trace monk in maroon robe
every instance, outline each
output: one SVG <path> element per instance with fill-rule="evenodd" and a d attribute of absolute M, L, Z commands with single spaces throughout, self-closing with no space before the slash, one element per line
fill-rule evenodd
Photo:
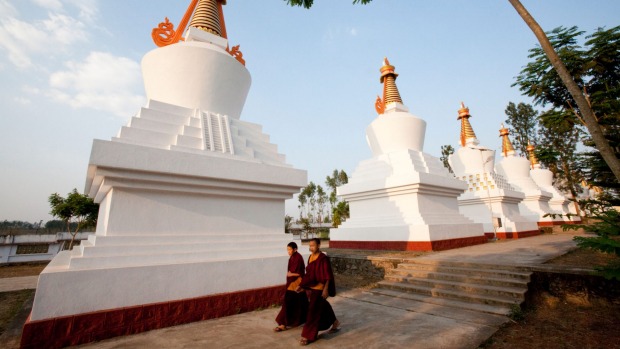
<path fill-rule="evenodd" d="M 287 245 L 287 251 L 290 257 L 288 264 L 286 284 L 287 288 L 284 297 L 281 310 L 276 318 L 277 326 L 274 331 L 279 332 L 284 331 L 291 327 L 296 327 L 304 323 L 306 319 L 308 304 L 307 296 L 304 292 L 300 293 L 296 291 L 300 284 L 303 276 L 305 275 L 305 266 L 303 258 L 297 251 L 297 245 L 294 241 Z"/>
<path fill-rule="evenodd" d="M 316 340 L 318 336 L 318 332 L 330 329 L 330 332 L 335 332 L 339 330 L 339 323 L 330 304 L 327 300 L 329 296 L 333 297 L 336 293 L 335 288 L 334 276 L 329 258 L 325 254 L 320 251 L 320 239 L 312 239 L 309 246 L 311 254 L 308 260 L 308 264 L 306 268 L 306 273 L 302 279 L 298 291 L 305 290 L 309 301 L 307 318 L 303 328 L 300 343 L 302 345 L 306 345 Z"/>

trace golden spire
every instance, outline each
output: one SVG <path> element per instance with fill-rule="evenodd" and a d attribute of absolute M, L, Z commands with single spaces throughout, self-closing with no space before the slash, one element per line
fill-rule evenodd
<path fill-rule="evenodd" d="M 198 4 L 191 20 L 190 25 L 218 36 L 225 37 L 223 29 L 223 19 L 221 15 L 221 5 L 227 2 L 224 0 L 198 0 Z"/>
<path fill-rule="evenodd" d="M 384 85 L 383 92 L 383 99 L 380 103 L 379 97 L 375 106 L 378 113 L 382 114 L 385 109 L 389 104 L 396 103 L 403 103 L 398 90 L 396 86 L 395 81 L 398 75 L 395 72 L 395 67 L 390 64 L 387 58 L 384 58 L 383 65 L 380 70 L 381 74 L 380 81 Z"/>
<path fill-rule="evenodd" d="M 509 131 L 506 127 L 505 129 L 503 122 L 501 125 L 500 133 L 500 137 L 503 137 L 502 142 L 502 152 L 504 156 L 508 156 L 508 153 L 511 152 L 514 154 L 514 148 L 508 136 L 509 135 Z"/>
<path fill-rule="evenodd" d="M 469 113 L 469 108 L 466 108 L 463 102 L 461 102 L 461 107 L 458 111 L 458 116 L 457 120 L 461 120 L 461 133 L 460 138 L 462 146 L 465 146 L 467 139 L 472 139 L 470 138 L 476 139 L 475 133 L 468 119 L 472 116 Z"/>
<path fill-rule="evenodd" d="M 527 153 L 528 152 L 531 165 L 532 169 L 536 167 L 536 165 L 539 165 L 539 163 L 534 151 L 535 150 L 535 146 L 534 146 L 528 141 L 528 145 L 526 149 Z"/>

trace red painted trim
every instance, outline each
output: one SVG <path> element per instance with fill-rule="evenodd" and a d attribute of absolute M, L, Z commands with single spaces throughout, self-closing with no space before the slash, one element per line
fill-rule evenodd
<path fill-rule="evenodd" d="M 550 221 L 547 221 L 543 222 L 537 222 L 538 226 L 541 227 L 547 227 L 555 225 L 553 223 L 555 222 Z"/>
<path fill-rule="evenodd" d="M 247 312 L 281 303 L 284 286 L 275 286 L 173 301 L 120 308 L 35 321 L 28 319 L 24 325 L 21 340 L 20 349 L 46 348 L 52 349 L 92 342 L 114 337 L 133 334 L 192 322 L 216 318 Z"/>
<path fill-rule="evenodd" d="M 330 248 L 352 249 L 373 250 L 389 250 L 412 251 L 434 251 L 445 250 L 473 245 L 485 243 L 487 242 L 487 237 L 483 235 L 471 237 L 433 241 L 340 241 L 330 240 Z"/>
<path fill-rule="evenodd" d="M 499 239 L 517 239 L 535 236 L 540 235 L 541 233 L 538 229 L 533 231 L 511 232 L 498 232 L 495 236 Z M 486 238 L 492 238 L 494 237 L 494 233 L 486 233 L 484 234 L 488 237 Z"/>
<path fill-rule="evenodd" d="M 544 227 L 557 226 L 565 224 L 576 224 L 575 222 L 571 221 L 553 221 L 549 222 L 538 222 L 538 226 L 540 227 Z"/>

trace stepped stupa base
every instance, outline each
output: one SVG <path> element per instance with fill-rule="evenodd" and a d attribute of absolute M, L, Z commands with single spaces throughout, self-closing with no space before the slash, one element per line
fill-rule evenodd
<path fill-rule="evenodd" d="M 282 229 L 284 201 L 306 183 L 306 172 L 286 166 L 276 166 L 238 156 L 212 156 L 209 152 L 193 153 L 154 148 L 114 141 L 94 140 L 89 167 L 86 190 L 100 205 L 97 232 L 79 246 L 56 256 L 40 275 L 31 315 L 24 327 L 22 348 L 56 348 L 253 310 L 279 303 L 283 294 L 287 261 L 286 246 L 292 239 Z"/>
<path fill-rule="evenodd" d="M 248 277 L 247 271 L 257 267 L 263 270 L 281 270 L 287 263 L 287 256 L 269 259 L 262 259 L 258 266 L 255 259 L 247 260 L 195 263 L 190 265 L 137 267 L 130 270 L 123 268 L 112 268 L 84 271 L 73 273 L 61 270 L 67 267 L 55 259 L 56 265 L 41 274 L 38 286 L 46 290 L 46 295 L 60 289 L 61 283 L 72 282 L 72 294 L 61 294 L 66 303 L 76 299 L 97 305 L 111 299 L 144 298 L 136 304 L 123 306 L 118 305 L 107 308 L 68 315 L 61 315 L 39 320 L 28 319 L 23 328 L 21 348 L 59 348 L 102 340 L 118 336 L 129 335 L 182 324 L 232 315 L 272 306 L 281 302 L 285 284 L 280 284 L 191 297 L 169 299 L 161 301 L 152 301 L 154 294 L 178 291 L 185 291 L 184 286 L 191 285 L 195 288 L 202 286 L 207 290 L 216 279 L 229 281 L 241 279 L 225 275 L 224 270 Z M 70 252 L 63 252 L 59 259 L 67 261 Z M 108 293 L 113 285 L 117 292 Z M 236 265 L 232 271 L 231 264 Z"/>
<path fill-rule="evenodd" d="M 452 177 L 438 159 L 422 152 L 411 149 L 405 149 L 384 154 L 362 161 L 358 166 L 348 184 L 338 188 L 339 195 L 349 202 L 351 217 L 337 228 L 330 231 L 330 247 L 337 248 L 380 250 L 399 250 L 436 251 L 468 246 L 487 242 L 482 224 L 476 223 L 459 213 L 457 198 L 466 188 L 465 183 Z"/>

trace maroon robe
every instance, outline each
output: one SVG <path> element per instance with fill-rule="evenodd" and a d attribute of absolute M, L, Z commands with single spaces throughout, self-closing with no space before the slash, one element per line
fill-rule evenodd
<path fill-rule="evenodd" d="M 308 301 L 305 292 L 298 293 L 294 291 L 286 290 L 282 304 L 282 308 L 276 318 L 278 325 L 283 325 L 289 327 L 295 327 L 304 323 L 306 319 Z M 294 252 L 289 259 L 287 271 L 298 274 L 303 277 L 305 274 L 305 266 L 303 258 L 298 252 Z M 292 277 L 287 277 L 286 288 L 298 278 L 296 275 Z"/>
<path fill-rule="evenodd" d="M 332 297 L 336 295 L 334 276 L 329 258 L 325 254 L 321 252 L 316 260 L 306 266 L 306 274 L 303 278 L 300 286 L 306 290 L 309 302 L 306 322 L 303 328 L 301 336 L 311 342 L 316 340 L 319 332 L 330 328 L 336 320 L 336 317 L 331 306 L 327 300 L 322 297 L 323 290 L 315 290 L 310 288 L 320 283 L 324 284 L 329 280 L 328 293 Z"/>

